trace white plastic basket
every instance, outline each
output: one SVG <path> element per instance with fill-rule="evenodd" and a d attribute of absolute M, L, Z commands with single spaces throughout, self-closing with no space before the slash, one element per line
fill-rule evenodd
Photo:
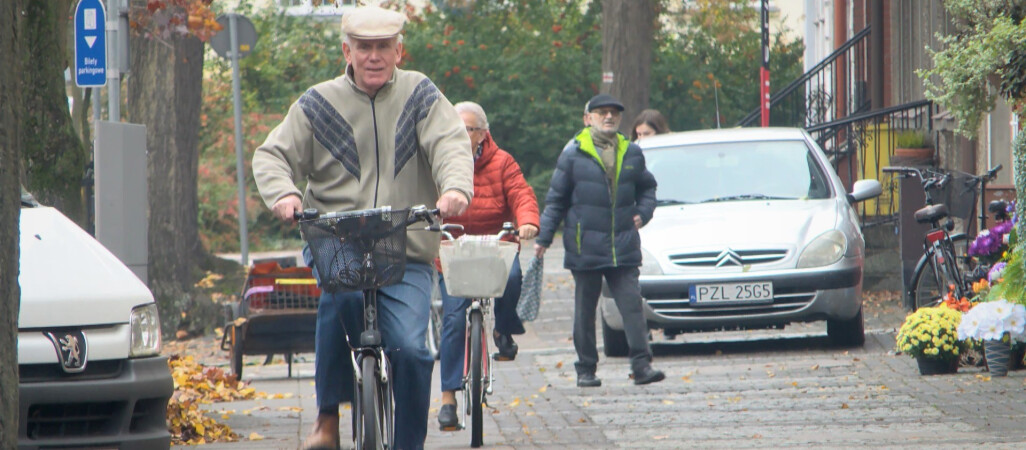
<path fill-rule="evenodd" d="M 484 237 L 464 235 L 455 241 L 441 241 L 440 260 L 447 290 L 450 296 L 468 298 L 491 298 L 500 297 L 504 292 L 513 261 L 519 248 L 516 243 L 497 240 L 489 236 Z"/>

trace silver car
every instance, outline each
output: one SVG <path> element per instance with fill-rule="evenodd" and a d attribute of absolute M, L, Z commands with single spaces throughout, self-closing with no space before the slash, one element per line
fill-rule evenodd
<path fill-rule="evenodd" d="M 647 166 L 658 181 L 657 204 L 653 219 L 640 230 L 643 252 L 640 282 L 649 327 L 661 329 L 669 338 L 681 332 L 765 328 L 780 328 L 789 323 L 826 320 L 829 338 L 839 345 L 860 346 L 865 342 L 861 292 L 865 244 L 854 204 L 881 194 L 878 180 L 858 180 L 848 194 L 823 151 L 804 130 L 793 128 L 739 128 L 664 134 L 642 140 Z M 620 314 L 606 290 L 600 304 L 606 356 L 627 356 L 628 348 Z"/>

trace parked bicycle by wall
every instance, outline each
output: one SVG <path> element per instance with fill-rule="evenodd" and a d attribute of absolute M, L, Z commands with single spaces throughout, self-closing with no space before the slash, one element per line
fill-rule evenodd
<path fill-rule="evenodd" d="M 913 311 L 921 307 L 938 305 L 948 294 L 958 298 L 969 296 L 971 282 L 976 280 L 979 262 L 968 255 L 968 247 L 971 237 L 975 235 L 971 220 L 966 221 L 962 231 L 956 232 L 947 203 L 958 202 L 961 208 L 970 208 L 966 218 L 972 217 L 977 199 L 982 199 L 987 183 L 994 178 L 1002 166 L 998 165 L 980 176 L 960 173 L 956 176 L 943 170 L 909 167 L 883 167 L 883 173 L 893 173 L 900 177 L 916 177 L 920 182 L 925 194 L 925 205 L 914 213 L 915 222 L 931 225 L 923 239 L 923 253 L 916 265 L 908 288 L 905 294 L 905 306 Z M 981 224 L 986 224 L 986 214 L 982 214 Z"/>

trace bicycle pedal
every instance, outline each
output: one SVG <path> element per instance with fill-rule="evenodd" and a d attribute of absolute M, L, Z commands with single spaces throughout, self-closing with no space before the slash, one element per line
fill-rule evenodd
<path fill-rule="evenodd" d="M 463 425 L 462 424 L 458 424 L 454 426 L 440 426 L 440 430 L 443 431 L 447 431 L 451 432 L 460 431 L 464 429 Z"/>

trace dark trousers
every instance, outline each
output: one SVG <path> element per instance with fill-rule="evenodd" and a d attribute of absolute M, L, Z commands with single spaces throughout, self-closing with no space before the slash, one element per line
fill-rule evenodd
<path fill-rule="evenodd" d="M 639 269 L 635 267 L 619 267 L 584 271 L 572 271 L 575 282 L 575 308 L 573 330 L 574 345 L 578 355 L 578 360 L 575 364 L 577 374 L 595 373 L 598 361 L 596 342 L 596 311 L 604 277 L 608 284 L 618 309 L 623 319 L 624 329 L 627 339 L 632 370 L 636 372 L 651 364 L 652 354 L 649 346 L 647 325 L 644 317 L 639 282 Z"/>

